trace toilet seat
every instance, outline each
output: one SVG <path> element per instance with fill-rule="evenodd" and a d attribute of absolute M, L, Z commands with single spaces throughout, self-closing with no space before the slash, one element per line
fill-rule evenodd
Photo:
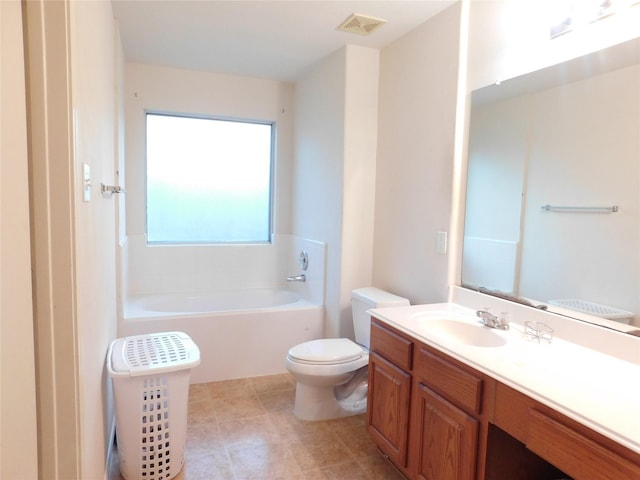
<path fill-rule="evenodd" d="M 289 358 L 295 362 L 312 365 L 333 365 L 353 362 L 366 354 L 362 347 L 349 339 L 345 338 L 339 338 L 337 339 L 324 339 L 314 340 L 302 343 L 293 347 L 289 351 Z"/>

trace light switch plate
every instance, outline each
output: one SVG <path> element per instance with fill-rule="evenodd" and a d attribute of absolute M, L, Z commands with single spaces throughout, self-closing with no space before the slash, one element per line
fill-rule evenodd
<path fill-rule="evenodd" d="M 437 253 L 442 254 L 446 254 L 447 252 L 447 232 L 441 231 L 437 233 Z"/>

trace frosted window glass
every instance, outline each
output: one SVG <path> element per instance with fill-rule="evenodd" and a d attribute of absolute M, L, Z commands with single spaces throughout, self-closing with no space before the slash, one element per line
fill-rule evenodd
<path fill-rule="evenodd" d="M 146 164 L 147 174 L 147 242 L 152 243 L 235 243 L 268 242 L 270 238 L 270 223 L 272 132 L 272 124 L 156 114 L 147 114 Z"/>

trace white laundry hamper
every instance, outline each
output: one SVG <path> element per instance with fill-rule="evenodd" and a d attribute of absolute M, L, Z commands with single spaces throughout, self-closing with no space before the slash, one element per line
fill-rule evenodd
<path fill-rule="evenodd" d="M 107 362 L 108 370 L 113 382 L 115 404 L 116 428 L 121 475 L 128 480 L 167 480 L 176 476 L 183 467 L 186 438 L 189 382 L 191 369 L 200 363 L 200 353 L 197 346 L 188 335 L 182 332 L 168 332 L 162 333 L 132 336 L 114 340 L 109 347 Z"/>

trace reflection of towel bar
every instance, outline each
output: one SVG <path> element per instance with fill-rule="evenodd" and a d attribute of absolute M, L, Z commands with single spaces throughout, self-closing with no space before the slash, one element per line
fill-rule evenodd
<path fill-rule="evenodd" d="M 546 204 L 540 208 L 544 211 L 558 211 L 573 212 L 596 213 L 613 213 L 618 212 L 619 208 L 617 205 L 609 206 L 558 206 Z"/>

